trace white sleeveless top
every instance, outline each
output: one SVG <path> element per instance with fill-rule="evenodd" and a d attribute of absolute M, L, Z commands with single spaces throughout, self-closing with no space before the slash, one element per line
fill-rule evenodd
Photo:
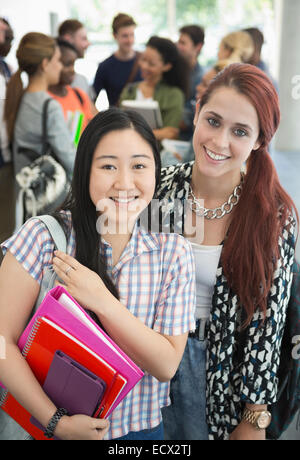
<path fill-rule="evenodd" d="M 223 245 L 213 246 L 208 246 L 191 243 L 194 255 L 196 274 L 196 310 L 195 315 L 196 319 L 201 318 L 209 318 L 212 303 L 212 299 L 216 278 L 216 274 Z"/>

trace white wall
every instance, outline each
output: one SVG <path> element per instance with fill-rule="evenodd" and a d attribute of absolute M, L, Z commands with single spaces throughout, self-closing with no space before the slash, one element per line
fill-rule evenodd
<path fill-rule="evenodd" d="M 281 121 L 276 140 L 276 146 L 278 150 L 300 152 L 300 138 L 299 131 L 300 109 L 300 55 L 299 51 L 300 35 L 299 23 L 300 13 L 300 0 L 281 0 L 282 15 L 281 16 L 281 33 L 279 61 L 279 89 L 281 112 Z"/>
<path fill-rule="evenodd" d="M 35 31 L 49 34 L 51 33 L 50 20 L 50 13 L 54 13 L 58 14 L 58 20 L 61 22 L 69 17 L 69 9 L 67 0 L 53 0 L 49 1 L 39 0 L 0 0 L 0 16 L 6 17 L 14 30 L 15 38 L 12 49 L 7 59 L 7 61 L 13 66 L 14 70 L 17 66 L 15 55 L 17 47 L 20 40 L 27 32 Z"/>

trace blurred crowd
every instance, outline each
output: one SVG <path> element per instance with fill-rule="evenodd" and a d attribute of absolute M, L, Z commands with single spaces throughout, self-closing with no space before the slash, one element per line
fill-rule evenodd
<path fill-rule="evenodd" d="M 121 106 L 123 100 L 157 101 L 161 112 L 162 126 L 153 130 L 161 149 L 162 164 L 166 165 L 193 160 L 194 154 L 191 140 L 193 133 L 193 121 L 196 103 L 201 97 L 210 81 L 227 66 L 234 62 L 251 63 L 269 74 L 268 68 L 261 58 L 261 52 L 264 41 L 263 33 L 255 27 L 231 32 L 223 37 L 216 52 L 216 60 L 212 68 L 204 69 L 199 63 L 199 57 L 205 44 L 205 32 L 203 27 L 197 24 L 186 25 L 179 30 L 179 38 L 177 44 L 167 38 L 156 36 L 150 37 L 142 53 L 135 50 L 135 31 L 137 24 L 131 16 L 120 12 L 112 21 L 112 32 L 116 45 L 116 51 L 99 64 L 91 86 L 86 77 L 75 72 L 75 61 L 83 57 L 90 44 L 85 25 L 76 19 L 67 19 L 59 26 L 56 38 L 37 32 L 30 32 L 21 38 L 16 55 L 19 69 L 12 69 L 6 61 L 14 38 L 14 32 L 8 20 L 0 17 L 0 116 L 2 121 L 0 125 L 0 241 L 5 240 L 21 225 L 27 216 L 22 211 L 22 197 L 20 185 L 16 179 L 19 172 L 32 161 L 27 153 L 34 151 L 37 155 L 42 155 L 45 141 L 44 134 L 46 128 L 46 140 L 53 154 L 66 171 L 67 176 L 71 181 L 77 143 L 82 132 L 97 112 L 95 104 L 101 91 L 105 89 L 110 106 Z M 50 98 L 44 132 L 42 121 L 46 101 Z"/>

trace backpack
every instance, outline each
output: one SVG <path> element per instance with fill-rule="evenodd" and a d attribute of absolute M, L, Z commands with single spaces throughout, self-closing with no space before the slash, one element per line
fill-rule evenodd
<path fill-rule="evenodd" d="M 293 275 L 293 279 L 291 289 L 291 294 L 287 310 L 286 322 L 282 341 L 280 361 L 278 372 L 279 385 L 278 388 L 277 402 L 267 408 L 272 413 L 272 421 L 266 431 L 267 439 L 278 439 L 291 423 L 300 407 L 300 264 L 295 261 L 292 269 Z"/>
<path fill-rule="evenodd" d="M 31 436 L 5 412 L 1 410 L 1 406 L 5 400 L 7 391 L 0 386 L 0 440 L 32 440 Z M 51 235 L 57 249 L 66 253 L 67 244 L 64 232 L 57 220 L 51 216 L 45 215 L 36 217 L 42 221 L 47 227 Z M 32 316 L 41 303 L 48 291 L 53 288 L 57 276 L 51 265 L 45 272 L 41 283 L 39 295 L 32 312 Z"/>
<path fill-rule="evenodd" d="M 32 149 L 24 148 L 19 148 L 15 160 L 16 180 L 19 186 L 18 197 L 18 201 L 21 205 L 19 211 L 21 215 L 20 218 L 22 223 L 33 216 L 44 214 L 49 214 L 62 205 L 68 194 L 69 190 L 69 183 L 66 172 L 56 155 L 48 141 L 47 128 L 47 120 L 48 106 L 52 99 L 50 98 L 43 103 L 42 118 L 42 150 L 41 154 Z M 24 166 L 19 170 L 20 165 Z"/>

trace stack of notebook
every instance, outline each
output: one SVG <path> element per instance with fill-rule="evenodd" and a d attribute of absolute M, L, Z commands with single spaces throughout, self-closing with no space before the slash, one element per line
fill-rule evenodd
<path fill-rule="evenodd" d="M 143 376 L 143 372 L 112 340 L 91 318 L 86 312 L 69 294 L 63 287 L 59 286 L 50 291 L 29 323 L 19 340 L 18 345 L 34 374 L 52 401 L 59 407 L 65 407 L 71 415 L 79 413 L 101 418 L 108 417 L 114 409 Z M 1 408 L 37 440 L 47 440 L 43 433 L 44 428 L 7 392 L 2 400 Z"/>
<path fill-rule="evenodd" d="M 143 117 L 150 127 L 152 129 L 158 129 L 163 127 L 162 117 L 159 105 L 157 101 L 151 100 L 123 100 L 121 104 L 121 108 L 125 109 L 129 109 L 137 112 Z"/>

